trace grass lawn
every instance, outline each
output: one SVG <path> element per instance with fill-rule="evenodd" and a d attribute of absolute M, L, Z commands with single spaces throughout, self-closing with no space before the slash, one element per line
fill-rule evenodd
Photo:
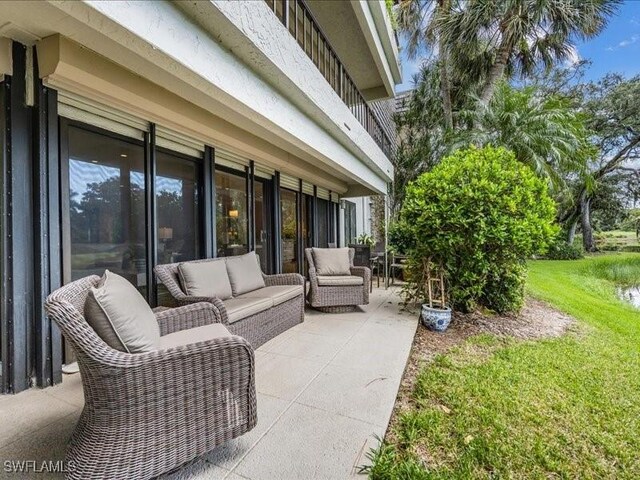
<path fill-rule="evenodd" d="M 374 455 L 370 477 L 415 479 L 428 478 L 640 478 L 640 312 L 618 300 L 615 295 L 616 283 L 640 283 L 640 254 L 613 254 L 576 261 L 535 261 L 530 264 L 528 292 L 576 318 L 579 322 L 573 330 L 562 338 L 525 342 L 484 335 L 475 337 L 421 369 L 416 383 L 413 406 L 401 414 L 385 444 Z"/>
<path fill-rule="evenodd" d="M 638 238 L 635 232 L 631 231 L 624 231 L 616 230 L 614 231 L 599 232 L 595 234 L 596 243 L 599 248 L 605 250 L 619 250 L 631 247 L 638 248 Z M 582 241 L 581 238 L 577 238 L 575 244 L 580 245 Z"/>

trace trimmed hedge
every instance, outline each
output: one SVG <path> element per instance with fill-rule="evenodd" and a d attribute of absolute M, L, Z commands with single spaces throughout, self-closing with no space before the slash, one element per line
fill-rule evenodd
<path fill-rule="evenodd" d="M 415 283 L 421 282 L 420 266 L 427 257 L 444 266 L 449 297 L 453 309 L 469 311 L 480 305 L 498 312 L 518 311 L 523 304 L 526 273 L 526 259 L 532 255 L 544 253 L 557 234 L 555 222 L 555 205 L 547 191 L 547 185 L 527 166 L 517 161 L 513 153 L 503 148 L 486 147 L 482 149 L 472 148 L 458 151 L 446 158 L 431 171 L 422 175 L 408 186 L 398 225 L 404 231 L 393 233 L 410 247 L 409 253 L 413 267 L 408 272 Z M 417 284 L 419 294 L 424 295 Z"/>

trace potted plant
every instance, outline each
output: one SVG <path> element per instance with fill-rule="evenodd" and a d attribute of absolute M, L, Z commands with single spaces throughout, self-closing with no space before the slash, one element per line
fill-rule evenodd
<path fill-rule="evenodd" d="M 428 329 L 439 332 L 445 332 L 449 325 L 451 320 L 451 311 L 450 307 L 444 306 L 445 307 L 436 306 L 426 303 L 422 305 L 421 317 L 422 324 Z"/>
<path fill-rule="evenodd" d="M 444 269 L 441 263 L 435 263 L 429 258 L 425 258 L 420 262 L 415 260 L 410 262 L 409 269 L 409 274 L 412 280 L 409 285 L 405 290 L 405 295 L 412 295 L 416 300 L 423 299 L 420 317 L 422 324 L 430 330 L 438 332 L 443 332 L 448 328 L 451 321 L 451 308 L 448 306 L 444 280 Z"/>
<path fill-rule="evenodd" d="M 451 309 L 447 304 L 447 298 L 445 288 L 443 268 L 441 264 L 434 264 L 429 258 L 423 261 L 422 276 L 424 283 L 424 295 L 426 299 L 421 308 L 421 320 L 423 325 L 429 329 L 439 332 L 444 332 L 449 326 L 451 319 Z"/>
<path fill-rule="evenodd" d="M 360 245 L 364 245 L 370 247 L 368 248 L 372 248 L 375 244 L 375 241 L 373 237 L 365 233 L 360 234 L 356 239 L 356 243 Z"/>

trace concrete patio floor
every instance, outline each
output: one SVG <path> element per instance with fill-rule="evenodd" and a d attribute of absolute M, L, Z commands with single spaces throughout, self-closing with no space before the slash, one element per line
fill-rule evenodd
<path fill-rule="evenodd" d="M 326 314 L 307 309 L 305 321 L 256 350 L 256 381 L 259 423 L 252 431 L 218 448 L 202 459 L 171 475 L 164 476 L 162 480 L 203 479 L 342 479 L 357 475 L 357 467 L 367 463 L 366 453 L 378 443 L 375 436 L 382 437 L 386 430 L 417 325 L 417 317 L 399 312 L 396 290 L 373 289 L 370 304 L 356 312 L 343 314 Z M 5 460 L 63 460 L 66 446 L 83 405 L 83 396 L 79 374 L 66 376 L 61 385 L 43 390 L 34 389 L 17 395 L 0 397 L 0 478 L 28 478 L 4 472 Z M 30 478 L 57 478 L 53 475 L 38 474 Z"/>

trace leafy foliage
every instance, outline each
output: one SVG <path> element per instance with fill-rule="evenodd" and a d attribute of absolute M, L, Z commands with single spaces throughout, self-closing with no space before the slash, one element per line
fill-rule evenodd
<path fill-rule="evenodd" d="M 546 257 L 552 260 L 577 260 L 585 257 L 582 250 L 574 245 L 569 243 L 563 238 L 558 237 L 555 242 L 550 245 L 547 252 Z"/>
<path fill-rule="evenodd" d="M 406 104 L 406 111 L 396 119 L 401 132 L 398 153 L 395 163 L 395 212 L 399 209 L 404 197 L 405 186 L 420 174 L 433 168 L 445 156 L 460 148 L 464 148 L 470 145 L 504 147 L 514 152 L 518 160 L 530 166 L 538 175 L 546 179 L 556 195 L 566 189 L 567 183 L 585 175 L 588 162 L 594 159 L 596 151 L 590 141 L 592 133 L 587 127 L 587 117 L 575 108 L 570 100 L 560 95 L 543 95 L 534 87 L 517 88 L 504 82 L 499 85 L 491 102 L 487 107 L 477 107 L 477 102 L 454 97 L 456 130 L 452 131 L 444 130 L 437 83 L 438 72 L 430 65 L 425 65 L 418 79 L 419 83 L 411 98 Z M 573 194 L 568 199 L 568 209 L 573 205 Z"/>
<path fill-rule="evenodd" d="M 403 220 L 398 220 L 389 226 L 388 235 L 389 245 L 394 252 L 398 254 L 404 254 L 412 250 L 415 245 L 414 235 L 411 229 Z"/>
<path fill-rule="evenodd" d="M 555 209 L 544 182 L 536 176 L 532 170 L 516 160 L 514 154 L 502 148 L 485 147 L 461 150 L 448 157 L 430 172 L 422 175 L 408 187 L 400 217 L 403 233 L 413 244 L 409 254 L 415 266 L 427 258 L 444 265 L 451 304 L 454 308 L 464 311 L 472 310 L 479 304 L 499 312 L 518 310 L 522 303 L 526 269 L 524 263 L 529 255 L 543 252 L 556 233 L 554 225 Z"/>
<path fill-rule="evenodd" d="M 609 74 L 598 81 L 565 85 L 559 90 L 573 102 L 573 107 L 582 111 L 588 120 L 587 127 L 592 133 L 590 140 L 599 153 L 589 160 L 587 167 L 587 175 L 572 179 L 571 201 L 562 204 L 560 218 L 569 233 L 575 231 L 575 227 L 579 222 L 583 235 L 583 243 L 585 251 L 593 251 L 596 247 L 595 240 L 592 232 L 593 228 L 610 228 L 623 219 L 624 215 L 623 209 L 634 205 L 640 194 L 637 162 L 640 158 L 640 75 L 627 79 L 617 74 Z"/>
<path fill-rule="evenodd" d="M 590 132 L 586 127 L 586 116 L 571 108 L 569 100 L 556 95 L 542 96 L 532 87 L 517 89 L 502 81 L 498 86 L 489 107 L 472 110 L 462 113 L 470 118 L 474 128 L 462 132 L 453 141 L 453 147 L 472 145 L 481 146 L 487 145 L 502 146 L 514 152 L 517 159 L 528 165 L 539 175 L 549 180 L 550 184 L 558 190 L 564 186 L 564 178 L 570 173 L 582 175 L 586 168 L 586 161 L 595 155 L 595 151 L 589 142 Z"/>
<path fill-rule="evenodd" d="M 360 234 L 356 239 L 356 243 L 362 245 L 366 245 L 372 248 L 375 244 L 375 240 L 372 236 L 365 233 Z"/>

